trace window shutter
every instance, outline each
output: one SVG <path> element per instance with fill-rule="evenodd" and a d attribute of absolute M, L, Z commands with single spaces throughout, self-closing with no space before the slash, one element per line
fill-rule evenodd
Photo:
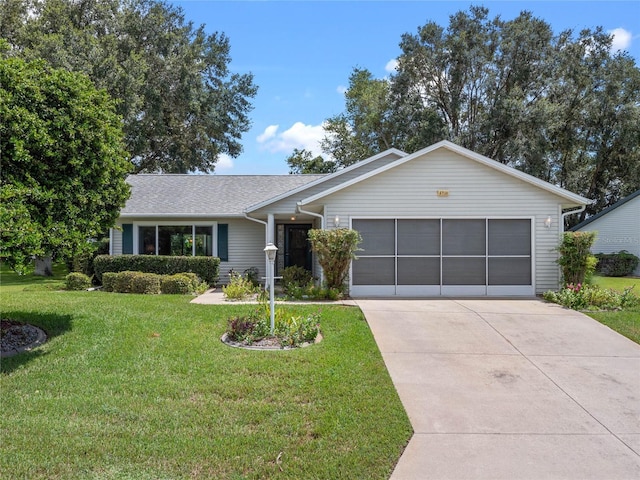
<path fill-rule="evenodd" d="M 217 227 L 218 256 L 221 261 L 228 261 L 228 224 L 218 224 Z"/>
<path fill-rule="evenodd" d="M 133 254 L 133 224 L 122 224 L 122 254 Z"/>

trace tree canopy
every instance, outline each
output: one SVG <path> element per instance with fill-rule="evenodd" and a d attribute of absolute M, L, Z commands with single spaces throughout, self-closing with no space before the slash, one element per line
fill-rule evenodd
<path fill-rule="evenodd" d="M 416 32 L 402 35 L 396 72 L 387 79 L 375 79 L 368 70 L 354 69 L 345 98 L 345 113 L 328 119 L 327 135 L 322 144 L 323 150 L 342 167 L 391 147 L 411 153 L 443 138 L 594 200 L 583 216 L 595 212 L 640 188 L 640 71 L 627 52 L 611 52 L 611 37 L 600 28 L 586 29 L 576 34 L 569 30 L 555 35 L 549 24 L 526 11 L 510 21 L 490 17 L 485 7 L 470 7 L 451 16 L 446 28 L 429 21 Z"/>
<path fill-rule="evenodd" d="M 0 258 L 17 271 L 23 270 L 33 256 L 49 255 L 68 258 L 88 247 L 87 240 L 102 233 L 113 225 L 129 194 L 129 188 L 125 180 L 131 166 L 122 139 L 122 121 L 115 111 L 114 102 L 105 91 L 98 90 L 85 75 L 51 67 L 43 61 L 26 62 L 16 58 L 0 58 L 0 154 L 2 166 L 0 174 L 0 217 L 1 227 Z"/>
<path fill-rule="evenodd" d="M 289 174 L 319 174 L 332 173 L 337 170 L 337 164 L 332 161 L 326 160 L 321 156 L 313 157 L 313 153 L 305 149 L 297 149 L 296 147 L 291 155 L 285 160 L 289 166 Z"/>
<path fill-rule="evenodd" d="M 221 153 L 235 158 L 242 152 L 241 135 L 250 128 L 251 99 L 257 91 L 251 74 L 229 73 L 230 53 L 229 39 L 222 33 L 205 34 L 204 26 L 197 27 L 185 20 L 182 10 L 160 0 L 4 0 L 0 20 L 0 33 L 11 44 L 11 54 L 27 60 L 43 58 L 53 66 L 87 74 L 98 88 L 105 88 L 117 102 L 117 113 L 123 117 L 125 141 L 136 172 L 186 173 L 194 171 L 212 172 Z"/>

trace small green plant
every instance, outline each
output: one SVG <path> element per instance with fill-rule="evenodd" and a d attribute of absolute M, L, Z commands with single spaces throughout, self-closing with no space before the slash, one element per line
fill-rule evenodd
<path fill-rule="evenodd" d="M 180 294 L 203 293 L 208 287 L 206 283 L 201 281 L 197 275 L 193 273 L 181 273 L 172 275 L 163 276 L 161 280 L 161 293 L 166 294 Z"/>
<path fill-rule="evenodd" d="M 309 230 L 309 238 L 311 242 L 312 249 L 318 257 L 318 261 L 323 269 L 326 283 L 329 289 L 336 289 L 343 293 L 345 289 L 345 284 L 351 260 L 357 258 L 355 254 L 359 244 L 362 240 L 359 232 L 351 229 L 340 228 L 332 230 L 314 229 Z"/>
<path fill-rule="evenodd" d="M 86 274 L 78 272 L 73 272 L 68 274 L 65 278 L 66 282 L 66 290 L 86 290 L 91 287 L 91 280 Z"/>
<path fill-rule="evenodd" d="M 590 249 L 595 239 L 595 232 L 564 232 L 562 243 L 558 248 L 561 257 L 556 261 L 562 268 L 563 277 L 565 284 L 582 284 L 589 280 L 595 269 L 597 262 L 596 257 L 591 254 Z"/>
<path fill-rule="evenodd" d="M 227 300 L 242 300 L 252 295 L 257 293 L 257 289 L 249 279 L 244 276 L 232 271 L 231 270 L 229 284 L 222 287 L 222 289 L 224 296 Z"/>
<path fill-rule="evenodd" d="M 621 293 L 611 289 L 603 289 L 595 285 L 581 284 L 568 284 L 558 292 L 550 291 L 544 293 L 543 298 L 548 301 L 562 305 L 575 310 L 622 310 L 634 307 L 640 303 L 640 299 L 631 292 L 633 287 L 627 288 Z"/>
<path fill-rule="evenodd" d="M 247 345 L 253 345 L 265 339 L 274 339 L 282 348 L 289 347 L 298 347 L 305 343 L 313 342 L 320 333 L 320 320 L 321 316 L 320 312 L 307 315 L 293 315 L 282 309 L 277 309 L 274 313 L 274 332 L 271 336 L 270 326 L 270 317 L 269 304 L 258 307 L 252 314 L 245 316 L 236 316 L 229 319 L 227 329 L 227 339 Z"/>
<path fill-rule="evenodd" d="M 282 278 L 281 282 L 283 289 L 286 294 L 290 294 L 291 291 L 305 287 L 312 281 L 312 273 L 303 267 L 295 265 L 293 265 L 283 269 L 281 273 Z"/>
<path fill-rule="evenodd" d="M 149 273 L 136 272 L 131 281 L 131 293 L 142 294 L 161 294 L 161 289 L 160 285 L 162 276 L 157 274 Z"/>
<path fill-rule="evenodd" d="M 243 274 L 245 278 L 251 282 L 254 287 L 258 287 L 260 285 L 259 276 L 259 269 L 256 267 L 249 267 L 248 269 L 244 270 Z"/>

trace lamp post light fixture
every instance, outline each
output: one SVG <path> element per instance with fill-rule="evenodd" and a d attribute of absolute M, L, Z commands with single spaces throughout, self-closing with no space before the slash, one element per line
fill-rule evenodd
<path fill-rule="evenodd" d="M 268 277 L 270 293 L 269 291 L 270 301 L 270 334 L 273 335 L 275 328 L 274 296 L 274 267 L 276 255 L 278 248 L 272 243 L 268 243 L 264 249 L 268 261 L 269 267 Z"/>

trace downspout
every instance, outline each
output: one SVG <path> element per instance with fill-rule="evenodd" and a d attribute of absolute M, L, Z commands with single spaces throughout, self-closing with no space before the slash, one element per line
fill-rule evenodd
<path fill-rule="evenodd" d="M 325 230 L 324 229 L 324 216 L 320 214 L 314 212 L 303 210 L 300 205 L 300 202 L 297 202 L 296 207 L 297 212 L 315 217 L 320 218 L 321 225 L 321 229 Z M 322 267 L 320 267 L 319 278 L 320 283 L 322 286 L 324 279 L 324 277 Z"/>
<path fill-rule="evenodd" d="M 586 205 L 582 206 L 576 210 L 572 210 L 561 214 L 561 228 L 562 226 L 560 233 L 564 233 L 565 219 L 566 216 L 573 214 L 580 213 L 586 209 Z"/>

